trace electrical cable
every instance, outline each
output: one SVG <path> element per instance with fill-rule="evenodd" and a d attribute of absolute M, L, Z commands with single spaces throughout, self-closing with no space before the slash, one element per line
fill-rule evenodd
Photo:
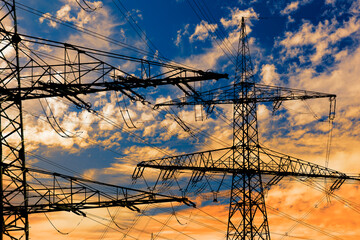
<path fill-rule="evenodd" d="M 89 217 L 90 215 L 97 218 L 101 218 L 100 219 L 108 221 L 108 219 L 104 219 L 99 217 L 99 216 L 87 213 L 86 214 L 86 218 L 87 218 L 95 222 L 108 228 L 111 228 L 112 230 L 122 233 L 125 237 L 125 235 L 120 229 L 111 227 L 112 226 L 107 226 L 107 225 L 91 217 Z M 131 235 L 127 234 L 126 236 L 127 236 L 133 239 L 138 239 L 136 238 Z"/>
<path fill-rule="evenodd" d="M 140 212 L 132 222 L 131 226 L 129 226 L 127 231 L 126 234 L 124 234 L 121 240 L 124 240 L 126 237 L 134 227 L 140 219 L 140 218 L 143 214 L 143 212 L 147 210 L 149 208 L 149 204 L 147 204 L 144 209 L 144 210 Z"/>
<path fill-rule="evenodd" d="M 119 213 L 120 207 L 118 207 L 116 211 L 115 216 L 112 216 L 110 212 L 108 207 L 106 207 L 107 212 L 110 218 L 110 220 L 103 232 L 99 239 L 103 239 L 108 231 L 109 227 L 111 224 L 112 222 L 118 229 L 122 230 L 126 230 L 128 228 L 123 228 L 118 225 L 115 220 L 116 215 Z"/>
<path fill-rule="evenodd" d="M 330 233 L 326 231 L 321 228 L 313 226 L 314 225 L 309 224 L 291 216 L 290 215 L 280 211 L 275 208 L 271 207 L 272 206 L 267 205 L 267 208 L 271 210 L 276 214 L 280 216 L 284 217 L 291 220 L 303 225 L 324 235 L 330 238 L 338 240 L 345 240 L 341 238 Z"/>
<path fill-rule="evenodd" d="M 94 8 L 89 5 L 86 1 L 87 0 L 82 0 L 84 4 L 85 4 L 87 8 L 83 7 L 79 1 L 80 0 L 76 0 L 76 2 L 80 7 L 82 9 L 86 12 L 90 13 L 95 11 L 99 9 L 99 7 Z"/>
<path fill-rule="evenodd" d="M 180 231 L 174 228 L 167 224 L 170 219 L 172 216 L 172 215 L 167 219 L 166 223 L 164 223 L 149 215 L 144 212 L 142 212 L 143 215 L 150 218 L 155 221 L 161 224 L 162 224 L 163 228 L 162 226 L 162 230 L 165 226 L 185 236 L 191 239 L 197 240 L 196 239 L 187 234 Z M 159 235 L 159 231 L 155 237 L 155 240 Z M 161 229 L 160 233 L 162 231 Z"/>
<path fill-rule="evenodd" d="M 223 52 L 234 66 L 235 64 L 234 60 L 235 58 L 235 57 L 231 51 L 229 52 L 228 52 L 222 48 L 221 44 L 218 41 L 216 37 L 214 39 L 215 41 Z M 198 17 L 201 22 L 202 20 L 202 19 L 198 12 L 196 11 L 194 7 L 191 3 L 190 0 L 187 0 L 187 2 L 191 8 L 194 12 L 197 17 Z M 213 34 L 212 30 L 210 29 L 209 28 L 205 23 L 204 26 L 206 29 L 207 27 L 208 32 L 211 34 Z"/>
<path fill-rule="evenodd" d="M 18 1 L 17 6 L 20 9 L 41 17 L 44 17 L 62 25 L 63 25 L 72 29 L 86 34 L 90 36 L 92 36 L 101 40 L 103 40 L 118 46 L 123 47 L 134 52 L 148 56 L 154 57 L 153 55 L 146 51 L 142 49 L 137 48 L 131 45 L 126 44 L 118 41 L 119 40 L 114 39 L 98 33 L 97 32 L 77 25 L 72 23 L 63 21 L 63 20 L 53 16 L 47 14 L 43 12 L 28 6 L 19 2 Z"/>
<path fill-rule="evenodd" d="M 116 0 L 112 0 L 112 1 L 117 8 L 127 21 L 140 38 L 147 46 L 151 51 L 154 55 L 156 53 L 156 49 L 157 49 L 137 23 L 134 19 L 131 14 L 121 2 L 122 1 L 118 0 L 116 1 L 120 4 L 119 5 L 114 1 Z M 125 12 L 119 7 L 121 6 L 125 11 Z"/>
<path fill-rule="evenodd" d="M 73 229 L 68 232 L 64 232 L 60 230 L 58 229 L 60 228 L 57 228 L 47 215 L 44 211 L 44 214 L 48 221 L 55 230 L 62 235 L 68 235 L 74 231 L 75 231 L 78 226 L 80 225 L 84 218 L 84 215 L 81 219 L 76 225 Z"/>
<path fill-rule="evenodd" d="M 126 155 L 111 149 L 105 146 L 100 145 L 99 143 L 95 141 L 90 138 L 85 138 L 79 135 L 78 134 L 77 138 L 80 138 L 88 141 L 93 143 L 95 145 L 103 149 L 103 150 L 108 151 L 117 155 L 121 157 L 125 157 Z M 34 114 L 30 112 L 23 109 L 23 111 L 32 116 L 42 121 L 47 122 L 48 122 L 47 120 L 42 118 L 41 116 L 37 115 Z M 68 130 L 64 129 L 64 131 L 68 132 L 73 135 L 75 134 Z M 26 152 L 32 154 L 34 153 L 28 152 Z M 36 156 L 40 157 L 39 155 Z M 67 169 L 70 170 L 72 169 Z M 61 166 L 60 164 L 59 166 Z"/>
<path fill-rule="evenodd" d="M 175 210 L 172 203 L 170 203 L 171 205 L 172 210 L 172 214 L 173 214 L 177 222 L 181 225 L 186 225 L 189 223 L 181 223 L 178 218 Z"/>
<path fill-rule="evenodd" d="M 219 46 L 224 45 L 230 56 L 231 55 L 234 59 L 235 61 L 236 57 L 234 54 L 236 51 L 226 36 L 228 35 L 221 27 L 221 25 L 216 28 L 210 24 L 205 26 L 211 34 L 215 34 L 215 40 L 217 39 L 216 36 L 217 37 L 221 40 L 221 44 L 217 43 Z M 199 11 L 200 15 L 208 22 L 210 23 L 211 21 L 216 22 L 215 18 L 214 18 L 209 9 L 204 1 L 202 1 L 202 5 L 206 7 L 201 7 L 201 4 L 195 0 L 191 0 Z M 209 31 L 208 26 L 210 26 L 211 27 L 211 31 Z M 209 17 L 209 14 L 212 18 L 212 21 Z M 218 31 L 219 27 L 221 29 L 220 32 Z M 188 2 L 189 4 L 189 0 L 187 0 Z"/>
<path fill-rule="evenodd" d="M 308 209 L 310 210 L 304 214 L 304 215 L 300 216 L 302 217 L 297 219 L 299 219 L 299 221 L 304 222 L 305 219 L 313 212 L 316 207 L 320 204 L 327 198 L 327 194 L 325 194 L 314 206 L 315 208 Z M 289 237 L 289 234 L 297 227 L 300 222 L 296 222 L 290 227 L 280 239 L 281 240 L 285 239 L 285 238 Z"/>
<path fill-rule="evenodd" d="M 147 51 L 119 41 L 115 39 L 109 37 L 98 33 L 97 32 L 72 23 L 71 22 L 67 22 L 61 19 L 47 14 L 43 12 L 28 6 L 19 2 L 18 4 L 18 8 L 38 16 L 47 18 L 60 24 L 75 30 L 89 35 L 99 39 L 102 40 L 106 41 L 115 45 L 123 47 L 127 49 L 143 55 L 158 59 L 163 62 L 167 62 L 169 63 L 171 62 L 183 67 L 186 68 L 190 69 L 190 67 L 182 63 L 179 63 L 161 56 L 160 54 L 155 55 L 152 53 Z M 25 34 L 20 34 L 23 35 Z M 29 37 L 31 36 L 26 36 Z"/>

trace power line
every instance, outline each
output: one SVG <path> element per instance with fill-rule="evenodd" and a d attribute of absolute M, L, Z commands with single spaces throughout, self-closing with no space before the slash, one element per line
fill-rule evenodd
<path fill-rule="evenodd" d="M 236 58 L 232 51 L 230 49 L 226 44 L 225 42 L 226 36 L 224 39 L 218 35 L 216 29 L 209 29 L 209 26 L 206 25 L 208 24 L 204 24 L 204 26 L 208 31 L 211 34 L 216 34 L 216 35 L 214 39 L 216 43 L 227 57 L 235 66 L 235 62 L 234 62 Z M 199 9 L 200 14 L 197 12 L 195 8 L 191 2 L 189 1 L 191 0 L 187 0 L 187 2 L 195 14 L 199 19 L 201 21 L 203 20 L 201 16 L 199 15 L 203 13 L 202 12 L 201 8 L 194 2 L 195 6 Z M 223 41 L 223 43 L 220 43 L 217 39 L 216 36 L 220 38 L 219 39 Z M 222 46 L 222 44 L 224 44 L 225 48 L 225 50 Z M 207 19 L 206 16 L 203 15 L 204 18 Z M 208 22 L 210 22 L 209 19 Z"/>
<path fill-rule="evenodd" d="M 119 41 L 113 38 L 97 33 L 97 32 L 70 22 L 65 21 L 61 19 L 45 13 L 41 11 L 34 8 L 28 6 L 19 2 L 17 7 L 22 10 L 33 14 L 42 17 L 49 19 L 72 29 L 86 34 L 113 44 L 130 50 L 135 52 L 149 57 L 158 59 L 164 63 L 168 62 L 169 63 L 174 63 L 180 66 L 190 69 L 191 67 L 187 66 L 184 64 L 176 62 L 165 57 L 159 54 L 155 54 L 152 52 L 147 51 Z M 147 40 L 150 42 L 154 46 L 150 39 Z M 141 38 L 143 41 L 145 39 Z M 100 50 L 95 50 L 98 51 Z"/>

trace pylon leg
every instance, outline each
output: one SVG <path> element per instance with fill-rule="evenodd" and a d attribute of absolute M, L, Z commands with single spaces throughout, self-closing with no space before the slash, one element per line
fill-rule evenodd
<path fill-rule="evenodd" d="M 255 174 L 238 174 L 234 173 L 232 177 L 232 186 L 230 200 L 229 215 L 227 235 L 227 239 L 255 240 L 270 240 L 270 234 L 266 211 L 263 188 L 261 179 L 261 175 Z"/>

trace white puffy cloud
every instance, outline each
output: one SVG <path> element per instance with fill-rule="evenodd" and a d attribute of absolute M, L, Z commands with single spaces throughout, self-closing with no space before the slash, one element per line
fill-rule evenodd
<path fill-rule="evenodd" d="M 230 19 L 228 18 L 221 18 L 220 21 L 225 28 L 235 27 L 239 28 L 241 24 L 241 21 L 242 17 L 246 18 L 250 18 L 254 17 L 257 18 L 258 16 L 258 15 L 254 10 L 253 8 L 245 9 L 247 10 L 241 10 L 237 8 L 233 8 L 235 9 L 231 9 Z M 250 32 L 247 28 L 247 32 L 249 33 Z"/>
<path fill-rule="evenodd" d="M 284 15 L 288 15 L 298 10 L 300 7 L 309 3 L 313 1 L 311 0 L 301 0 L 299 1 L 294 1 L 290 3 L 281 11 L 280 10 L 280 14 Z"/>
<path fill-rule="evenodd" d="M 55 28 L 59 25 L 57 25 L 57 22 L 56 22 L 51 19 L 52 17 L 53 16 L 49 13 L 46 13 L 42 15 L 43 16 L 39 18 L 39 22 L 42 23 L 46 20 L 50 21 L 46 24 L 48 24 L 48 26 Z"/>
<path fill-rule="evenodd" d="M 302 54 L 302 48 L 307 46 L 314 49 L 314 53 L 309 57 L 313 64 L 319 64 L 324 56 L 331 54 L 336 54 L 337 48 L 330 47 L 345 38 L 350 36 L 355 33 L 357 33 L 360 28 L 360 24 L 359 20 L 355 17 L 351 17 L 348 21 L 341 23 L 333 19 L 332 21 L 325 20 L 324 22 L 321 22 L 316 26 L 309 22 L 304 22 L 299 31 L 295 32 L 285 32 L 285 38 L 278 43 L 285 48 L 286 57 L 294 57 Z"/>
<path fill-rule="evenodd" d="M 182 40 L 182 37 L 189 34 L 189 31 L 188 31 L 190 24 L 186 24 L 184 28 L 185 29 L 181 29 L 177 31 L 177 36 L 174 42 L 176 46 L 179 46 Z"/>
<path fill-rule="evenodd" d="M 202 41 L 203 41 L 207 39 L 211 33 L 214 33 L 218 27 L 217 24 L 210 24 L 207 22 L 203 20 L 196 26 L 194 33 L 189 37 L 190 42 L 197 41 L 195 40 Z"/>
<path fill-rule="evenodd" d="M 278 85 L 280 78 L 279 80 L 279 76 L 276 72 L 276 68 L 274 64 L 264 64 L 261 69 L 260 76 L 262 77 L 261 81 L 263 84 L 270 85 Z"/>
<path fill-rule="evenodd" d="M 286 7 L 286 8 L 281 11 L 282 16 L 283 15 L 286 15 L 297 10 L 299 7 L 299 3 L 301 2 L 297 1 L 296 1 L 289 3 Z"/>
<path fill-rule="evenodd" d="M 226 63 L 225 63 L 220 71 L 225 68 L 234 63 L 233 55 L 237 48 L 240 32 L 241 17 L 248 17 L 246 24 L 246 31 L 248 35 L 251 31 L 251 23 L 252 17 L 257 17 L 258 15 L 253 8 L 242 10 L 237 9 L 239 8 L 233 8 L 235 9 L 230 9 L 230 13 L 228 17 L 221 18 L 220 21 L 223 26 L 229 31 L 228 36 L 224 37 L 223 41 L 213 42 L 212 47 L 208 49 L 205 49 L 205 52 L 200 54 L 195 55 L 191 55 L 185 59 L 179 60 L 178 61 L 190 66 L 200 69 L 212 69 L 216 68 L 220 61 L 227 57 L 232 58 Z M 253 46 L 254 41 L 253 37 L 249 39 L 249 44 Z M 208 36 L 208 31 L 203 36 Z M 231 53 L 228 53 L 230 49 Z"/>

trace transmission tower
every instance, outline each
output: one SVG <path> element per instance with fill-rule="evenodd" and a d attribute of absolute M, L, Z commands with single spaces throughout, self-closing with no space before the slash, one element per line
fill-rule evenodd
<path fill-rule="evenodd" d="M 360 180 L 358 177 L 347 176 L 346 174 L 283 154 L 266 148 L 260 144 L 258 134 L 257 103 L 264 102 L 272 102 L 275 111 L 283 101 L 294 100 L 303 100 L 315 98 L 330 98 L 330 121 L 335 117 L 335 95 L 316 92 L 265 85 L 255 83 L 247 37 L 244 18 L 242 18 L 236 65 L 235 77 L 233 84 L 225 87 L 195 94 L 181 98 L 158 104 L 157 107 L 168 106 L 203 105 L 207 110 L 218 104 L 233 104 L 233 140 L 232 147 L 169 157 L 153 160 L 140 162 L 132 175 L 134 179 L 141 177 L 145 168 L 153 168 L 161 170 L 159 177 L 163 180 L 167 180 L 186 170 L 193 171 L 188 184 L 199 182 L 206 173 L 229 173 L 232 177 L 227 232 L 227 239 L 256 240 L 260 239 L 269 240 L 270 235 L 264 195 L 264 190 L 279 182 L 283 177 L 288 176 L 331 179 L 333 182 L 328 191 L 331 192 L 340 187 L 346 179 Z M 272 176 L 267 183 L 263 176 Z"/>
<path fill-rule="evenodd" d="M 0 137 L 1 141 L 0 154 L 1 161 L 0 166 L 0 205 L 2 216 L 0 223 L 1 232 L 0 239 L 29 239 L 29 224 L 28 215 L 34 213 L 57 211 L 70 211 L 81 215 L 85 215 L 82 209 L 116 206 L 128 207 L 133 210 L 138 210 L 137 205 L 143 204 L 176 201 L 190 204 L 186 198 L 177 198 L 113 185 L 35 169 L 28 168 L 25 159 L 26 154 L 24 140 L 22 100 L 60 97 L 65 98 L 77 106 L 92 111 L 91 105 L 82 99 L 81 95 L 105 91 L 118 91 L 132 100 L 145 102 L 146 98 L 132 89 L 154 87 L 162 85 L 174 85 L 183 90 L 192 89 L 189 82 L 223 78 L 227 75 L 201 71 L 182 67 L 172 64 L 161 63 L 73 45 L 26 35 L 18 33 L 15 0 L 1 0 L 0 5 L 0 105 Z M 138 77 L 103 61 L 102 57 L 115 59 L 123 63 L 130 61 L 138 65 L 141 72 Z M 53 63 L 51 64 L 44 60 L 45 54 L 38 51 L 37 46 L 45 45 L 63 52 L 63 58 L 52 57 Z"/>

